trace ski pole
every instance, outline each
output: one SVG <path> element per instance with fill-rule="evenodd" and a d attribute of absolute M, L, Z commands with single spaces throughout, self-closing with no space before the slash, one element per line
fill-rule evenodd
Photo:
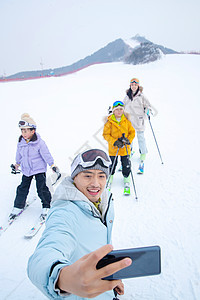
<path fill-rule="evenodd" d="M 57 171 L 56 167 L 52 167 L 52 169 L 57 175 L 57 179 L 56 180 L 52 185 L 52 186 L 56 184 L 56 182 L 60 179 L 61 175 L 61 173 Z"/>
<path fill-rule="evenodd" d="M 135 194 L 135 198 L 137 202 L 138 200 L 136 189 L 134 180 L 132 171 L 131 167 L 131 163 L 130 158 L 128 154 L 127 144 L 125 143 L 126 150 L 129 161 L 130 167 L 131 176 L 134 189 Z M 125 134 L 122 134 L 123 137 L 125 137 Z"/>
<path fill-rule="evenodd" d="M 116 290 L 114 289 L 113 288 L 115 298 L 112 299 L 115 300 L 119 300 L 119 298 L 117 296 L 118 294 Z"/>
<path fill-rule="evenodd" d="M 119 146 L 116 154 L 116 155 L 114 159 L 110 173 L 107 181 L 106 188 L 108 187 L 109 181 L 113 170 L 115 165 L 119 150 Z"/>
<path fill-rule="evenodd" d="M 152 126 L 150 119 L 150 115 L 146 115 L 148 116 L 149 123 L 153 134 L 154 138 L 157 148 L 161 161 L 162 165 L 163 163 L 161 155 L 157 142 L 154 132 Z"/>

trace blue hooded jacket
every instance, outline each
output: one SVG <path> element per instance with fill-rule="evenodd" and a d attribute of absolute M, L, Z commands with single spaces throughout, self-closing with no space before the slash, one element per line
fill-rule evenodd
<path fill-rule="evenodd" d="M 114 215 L 113 202 L 112 195 L 105 189 L 101 196 L 101 206 L 102 216 L 94 205 L 87 197 L 76 188 L 71 177 L 66 177 L 61 183 L 56 190 L 53 198 L 53 202 L 46 223 L 46 227 L 34 253 L 30 258 L 28 264 L 28 275 L 33 284 L 39 288 L 45 295 L 51 299 L 63 299 L 74 300 L 89 299 L 66 293 L 61 293 L 55 286 L 61 269 L 66 266 L 72 264 L 85 255 L 111 242 L 111 234 Z M 113 291 L 109 291 L 92 299 L 101 300 L 106 300 L 113 299 Z"/>

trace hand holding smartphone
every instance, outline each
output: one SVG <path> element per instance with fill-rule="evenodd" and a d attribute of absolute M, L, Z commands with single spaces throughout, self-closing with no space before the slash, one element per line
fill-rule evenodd
<path fill-rule="evenodd" d="M 109 253 L 98 262 L 96 268 L 99 269 L 108 265 L 109 264 L 116 262 L 124 258 L 128 257 L 132 259 L 132 264 L 129 266 L 107 277 L 102 279 L 109 280 L 114 280 L 130 278 L 137 277 L 146 276 L 157 275 L 161 273 L 161 251 L 159 246 L 149 246 L 151 247 L 132 248 L 128 249 L 114 250 Z"/>

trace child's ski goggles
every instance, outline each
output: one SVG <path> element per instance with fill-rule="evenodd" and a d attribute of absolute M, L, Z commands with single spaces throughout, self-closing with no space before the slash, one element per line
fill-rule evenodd
<path fill-rule="evenodd" d="M 36 128 L 36 125 L 31 124 L 25 121 L 19 121 L 18 126 L 20 127 L 24 127 L 28 126 L 32 128 Z"/>
<path fill-rule="evenodd" d="M 113 108 L 116 108 L 118 106 L 124 107 L 124 103 L 121 101 L 115 101 L 113 104 Z"/>
<path fill-rule="evenodd" d="M 71 165 L 71 172 L 72 174 L 79 164 L 80 165 L 84 168 L 92 167 L 96 163 L 98 159 L 100 159 L 103 165 L 108 168 L 111 164 L 111 161 L 109 157 L 103 150 L 97 149 L 92 149 L 86 151 L 81 154 L 78 154 L 75 158 Z"/>
<path fill-rule="evenodd" d="M 139 84 L 139 80 L 136 78 L 132 78 L 134 79 L 131 79 L 130 83 L 134 83 Z"/>

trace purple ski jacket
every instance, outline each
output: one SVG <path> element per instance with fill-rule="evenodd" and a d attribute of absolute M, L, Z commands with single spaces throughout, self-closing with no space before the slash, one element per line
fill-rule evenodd
<path fill-rule="evenodd" d="M 17 145 L 16 159 L 16 163 L 20 165 L 22 173 L 26 176 L 31 176 L 40 173 L 46 172 L 47 170 L 47 164 L 50 166 L 54 164 L 54 161 L 44 141 L 43 141 L 38 133 L 35 133 L 32 139 L 32 140 L 27 143 L 23 137 L 20 138 L 20 140 Z"/>

